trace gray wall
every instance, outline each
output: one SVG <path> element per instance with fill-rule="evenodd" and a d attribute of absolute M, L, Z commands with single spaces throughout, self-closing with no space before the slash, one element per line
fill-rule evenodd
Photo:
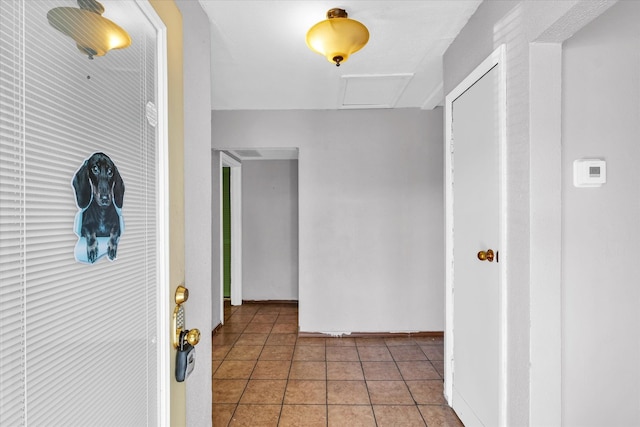
<path fill-rule="evenodd" d="M 563 82 L 563 162 L 563 252 L 563 365 L 563 426 L 623 426 L 640 425 L 640 277 L 637 266 L 640 254 L 640 112 L 640 2 L 619 2 L 602 16 L 564 43 Z M 599 188 L 575 188 L 572 183 L 572 164 L 575 159 L 592 157 L 607 160 L 607 183 Z"/>
<path fill-rule="evenodd" d="M 212 294 L 212 287 L 219 275 L 212 275 L 213 260 L 217 259 L 212 252 L 212 222 L 218 220 L 218 209 L 212 209 L 212 184 L 211 151 L 209 143 L 211 137 L 210 116 L 210 72 L 209 57 L 210 53 L 209 22 L 199 3 L 187 0 L 179 0 L 175 2 L 183 15 L 183 29 L 184 117 L 184 152 L 185 244 L 185 286 L 189 289 L 191 297 L 188 302 L 188 310 L 186 314 L 186 327 L 201 329 L 201 339 L 197 347 L 198 361 L 193 375 L 186 381 L 187 425 L 200 426 L 211 425 L 212 378 L 211 361 L 211 328 L 220 320 L 220 299 L 219 292 Z"/>
<path fill-rule="evenodd" d="M 242 162 L 242 260 L 243 264 L 242 281 L 242 300 L 298 300 L 298 160 L 253 160 Z"/>
<path fill-rule="evenodd" d="M 442 111 L 400 110 L 298 111 L 213 111 L 212 116 L 212 148 L 299 147 L 298 173 L 299 181 L 299 319 L 301 331 L 333 333 L 403 331 L 440 331 L 444 329 L 443 175 L 442 162 L 443 156 Z"/>
<path fill-rule="evenodd" d="M 558 179 L 549 181 L 549 177 L 561 177 L 561 165 L 558 158 L 560 140 L 558 120 L 544 115 L 544 110 L 559 111 L 560 98 L 550 93 L 532 93 L 532 86 L 543 89 L 557 85 L 559 76 L 548 75 L 549 71 L 561 72 L 559 64 L 545 61 L 561 61 L 561 56 L 547 50 L 534 48 L 534 44 L 560 43 L 611 5 L 612 1 L 497 1 L 483 2 L 444 55 L 444 94 L 449 93 L 479 64 L 503 43 L 506 47 L 507 111 L 507 169 L 507 252 L 503 253 L 506 264 L 508 296 L 507 321 L 507 425 L 519 426 L 534 425 L 558 425 L 560 421 L 560 368 L 561 348 L 560 339 L 561 317 L 558 290 L 561 285 L 561 238 L 559 234 L 543 240 L 536 237 L 550 230 L 559 229 L 561 219 L 559 206 L 562 182 Z M 545 327 L 550 336 L 544 336 Z"/>

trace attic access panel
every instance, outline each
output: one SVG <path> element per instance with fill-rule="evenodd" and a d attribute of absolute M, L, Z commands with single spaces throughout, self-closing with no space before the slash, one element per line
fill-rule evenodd
<path fill-rule="evenodd" d="M 404 73 L 400 74 L 376 75 L 348 75 L 342 76 L 342 81 L 340 95 L 340 109 L 347 109 L 393 108 L 403 93 L 414 74 L 412 73 Z"/>

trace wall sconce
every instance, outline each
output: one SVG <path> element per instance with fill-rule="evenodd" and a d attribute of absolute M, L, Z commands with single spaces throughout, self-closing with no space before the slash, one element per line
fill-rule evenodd
<path fill-rule="evenodd" d="M 73 39 L 76 43 L 79 50 L 91 59 L 95 56 L 104 56 L 109 50 L 125 48 L 131 45 L 131 39 L 127 32 L 112 21 L 101 16 L 105 10 L 103 5 L 95 0 L 77 0 L 79 8 L 69 7 L 58 7 L 50 10 L 47 14 L 47 19 L 52 27 Z"/>
<path fill-rule="evenodd" d="M 347 12 L 343 9 L 335 8 L 327 11 L 327 19 L 316 24 L 307 32 L 306 39 L 306 43 L 310 49 L 326 57 L 329 62 L 333 62 L 337 66 L 346 61 L 351 54 L 357 52 L 365 46 L 369 38 L 369 34 L 368 30 L 362 23 L 348 18 Z"/>

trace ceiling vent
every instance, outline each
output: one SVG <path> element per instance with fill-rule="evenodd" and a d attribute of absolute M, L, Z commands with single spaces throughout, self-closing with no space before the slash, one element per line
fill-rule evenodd
<path fill-rule="evenodd" d="M 414 74 L 412 73 L 405 73 L 403 74 L 373 75 L 348 75 L 342 76 L 341 93 L 341 109 L 348 109 L 393 108 L 403 93 Z"/>

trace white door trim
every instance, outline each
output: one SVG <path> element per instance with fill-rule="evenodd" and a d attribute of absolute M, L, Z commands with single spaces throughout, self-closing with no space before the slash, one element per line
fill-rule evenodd
<path fill-rule="evenodd" d="M 455 367 L 454 354 L 455 330 L 453 322 L 454 302 L 454 263 L 453 240 L 454 235 L 453 212 L 453 199 L 454 195 L 452 153 L 454 145 L 452 131 L 453 120 L 452 113 L 453 102 L 485 74 L 495 67 L 498 72 L 499 80 L 498 101 L 499 139 L 498 143 L 500 187 L 500 236 L 499 240 L 500 266 L 500 311 L 499 362 L 499 426 L 507 426 L 507 268 L 508 256 L 506 236 L 507 213 L 506 190 L 506 83 L 505 45 L 501 45 L 454 89 L 445 97 L 445 216 L 446 244 L 445 271 L 446 279 L 445 302 L 446 307 L 445 326 L 445 396 L 449 404 L 453 406 L 453 376 Z"/>
<path fill-rule="evenodd" d="M 156 91 L 157 124 L 158 162 L 157 166 L 158 180 L 158 228 L 157 232 L 158 240 L 157 266 L 158 276 L 157 309 L 157 350 L 158 354 L 157 373 L 158 382 L 157 397 L 158 413 L 157 411 L 158 426 L 165 427 L 170 426 L 170 395 L 171 373 L 170 353 L 172 346 L 169 341 L 170 298 L 169 285 L 169 192 L 168 147 L 168 94 L 167 35 L 166 26 L 148 0 L 136 0 L 137 5 L 156 30 L 156 64 L 155 68 L 157 73 Z"/>
<path fill-rule="evenodd" d="M 232 218 L 231 225 L 231 305 L 242 305 L 242 196 L 242 164 L 238 161 L 224 152 L 220 152 L 220 174 L 223 167 L 231 167 L 231 214 Z M 221 211 L 220 218 L 220 288 L 221 313 L 225 312 L 223 304 L 224 300 L 224 280 L 223 276 L 224 272 L 223 230 L 222 199 L 223 194 L 222 179 L 220 179 L 220 207 Z M 222 320 L 224 324 L 224 316 L 221 314 Z"/>

